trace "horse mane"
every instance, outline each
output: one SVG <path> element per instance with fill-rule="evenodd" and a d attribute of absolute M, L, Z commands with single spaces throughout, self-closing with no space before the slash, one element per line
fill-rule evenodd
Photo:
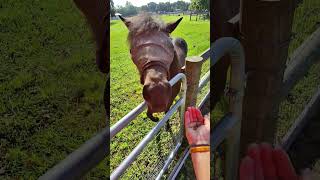
<path fill-rule="evenodd" d="M 165 25 L 165 24 L 158 16 L 154 16 L 149 13 L 147 13 L 143 12 L 134 17 L 130 18 L 130 24 L 128 37 L 128 41 L 130 44 L 131 46 L 131 43 L 134 38 L 135 37 L 143 33 L 148 33 L 156 31 L 161 31 Z"/>

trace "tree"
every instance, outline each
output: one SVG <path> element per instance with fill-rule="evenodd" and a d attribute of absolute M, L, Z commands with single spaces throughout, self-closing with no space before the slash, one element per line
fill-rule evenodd
<path fill-rule="evenodd" d="M 157 8 L 157 4 L 155 2 L 151 2 L 147 4 L 148 8 L 148 10 L 152 12 L 156 12 Z"/>
<path fill-rule="evenodd" d="M 117 11 L 118 12 L 122 14 L 124 16 L 132 16 L 137 14 L 138 12 L 138 8 L 132 5 L 133 4 L 127 1 L 124 7 L 122 6 L 118 6 Z"/>
<path fill-rule="evenodd" d="M 143 11 L 147 12 L 149 10 L 147 5 L 144 5 L 140 7 L 140 10 Z"/>
<path fill-rule="evenodd" d="M 174 9 L 178 9 L 184 11 L 188 10 L 190 3 L 188 3 L 184 1 L 178 1 L 174 3 L 173 2 L 172 7 L 174 7 Z"/>
<path fill-rule="evenodd" d="M 189 7 L 190 10 L 194 10 L 201 11 L 208 10 L 209 8 L 209 0 L 191 0 L 191 5 Z"/>
<path fill-rule="evenodd" d="M 167 12 L 172 12 L 174 10 L 170 3 L 171 2 L 167 2 L 165 3 L 166 9 Z"/>
<path fill-rule="evenodd" d="M 116 10 L 115 9 L 113 0 L 110 0 L 110 13 L 113 18 L 115 15 Z"/>
<path fill-rule="evenodd" d="M 167 11 L 166 4 L 162 2 L 160 2 L 157 6 L 157 11 Z"/>

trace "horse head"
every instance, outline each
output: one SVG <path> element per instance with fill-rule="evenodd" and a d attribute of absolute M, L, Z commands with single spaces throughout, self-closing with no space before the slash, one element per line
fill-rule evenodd
<path fill-rule="evenodd" d="M 167 111 L 170 107 L 172 102 L 172 88 L 169 83 L 170 73 L 170 67 L 176 55 L 173 43 L 169 33 L 172 33 L 178 25 L 182 19 L 182 17 L 175 22 L 167 24 L 160 20 L 148 14 L 140 14 L 140 15 L 130 18 L 119 17 L 127 27 L 129 31 L 128 40 L 130 47 L 131 58 L 139 71 L 140 75 L 140 81 L 143 86 L 143 95 L 148 107 L 147 115 L 151 120 L 156 121 L 157 119 L 152 116 L 152 113 Z"/>

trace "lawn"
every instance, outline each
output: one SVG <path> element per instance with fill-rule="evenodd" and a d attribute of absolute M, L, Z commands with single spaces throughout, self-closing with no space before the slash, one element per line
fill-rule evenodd
<path fill-rule="evenodd" d="M 89 29 L 84 19 L 72 1 L 56 0 L 43 1 L 1 0 L 0 5 L 0 136 L 0 179 L 36 179 L 51 167 L 64 158 L 105 126 L 103 99 L 103 92 L 106 78 L 98 70 L 95 64 L 95 52 L 94 43 L 91 37 Z M 89 179 L 99 179 L 107 177 L 107 168 L 102 164 L 86 177 Z"/>
<path fill-rule="evenodd" d="M 110 44 L 111 42 L 111 59 L 110 63 L 111 71 L 111 88 L 110 92 L 111 114 L 111 126 L 143 101 L 142 92 L 142 85 L 140 85 L 138 72 L 130 57 L 127 41 L 126 42 L 128 31 L 124 24 L 119 20 L 115 20 L 111 22 Z M 139 117 L 134 120 L 121 132 L 113 139 L 111 141 L 111 172 L 115 169 L 151 129 L 155 124 L 146 117 L 146 113 L 144 111 Z M 145 153 L 141 154 L 138 159 L 128 171 L 123 178 L 128 179 L 139 176 L 143 171 L 147 174 L 152 173 L 153 169 L 158 165 L 162 158 L 166 158 L 167 153 L 174 140 L 173 140 L 174 135 L 176 135 L 179 128 L 178 118 L 177 117 L 170 119 L 170 124 L 172 125 L 173 135 L 163 129 L 158 136 L 159 137 L 157 141 L 152 141 L 147 148 Z M 172 35 L 174 37 L 181 37 L 185 39 L 188 44 L 189 49 L 188 56 L 199 55 L 209 47 L 210 43 L 210 34 L 209 21 L 190 21 L 186 15 Z M 165 22 L 169 22 L 177 20 L 180 16 L 161 16 Z M 207 71 L 209 67 L 209 62 L 204 63 L 203 72 Z"/>
<path fill-rule="evenodd" d="M 296 85 L 290 92 L 285 100 L 281 104 L 279 110 L 278 122 L 277 131 L 276 142 L 280 142 L 283 137 L 292 125 L 294 121 L 299 115 L 303 110 L 306 105 L 311 99 L 315 92 L 318 90 L 320 82 L 320 60 L 318 63 L 314 64 L 306 74 Z M 294 17 L 292 31 L 292 40 L 289 47 L 289 54 L 288 63 L 290 63 L 290 56 L 296 48 L 297 48 L 319 27 L 320 19 L 320 1 L 316 0 L 304 0 L 298 7 L 295 12 Z"/>

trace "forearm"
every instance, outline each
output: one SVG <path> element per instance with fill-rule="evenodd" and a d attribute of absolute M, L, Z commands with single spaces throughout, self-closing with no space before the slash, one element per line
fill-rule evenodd
<path fill-rule="evenodd" d="M 191 156 L 194 169 L 196 176 L 197 179 L 200 180 L 209 180 L 210 178 L 210 152 L 198 152 L 196 153 L 192 153 Z"/>

